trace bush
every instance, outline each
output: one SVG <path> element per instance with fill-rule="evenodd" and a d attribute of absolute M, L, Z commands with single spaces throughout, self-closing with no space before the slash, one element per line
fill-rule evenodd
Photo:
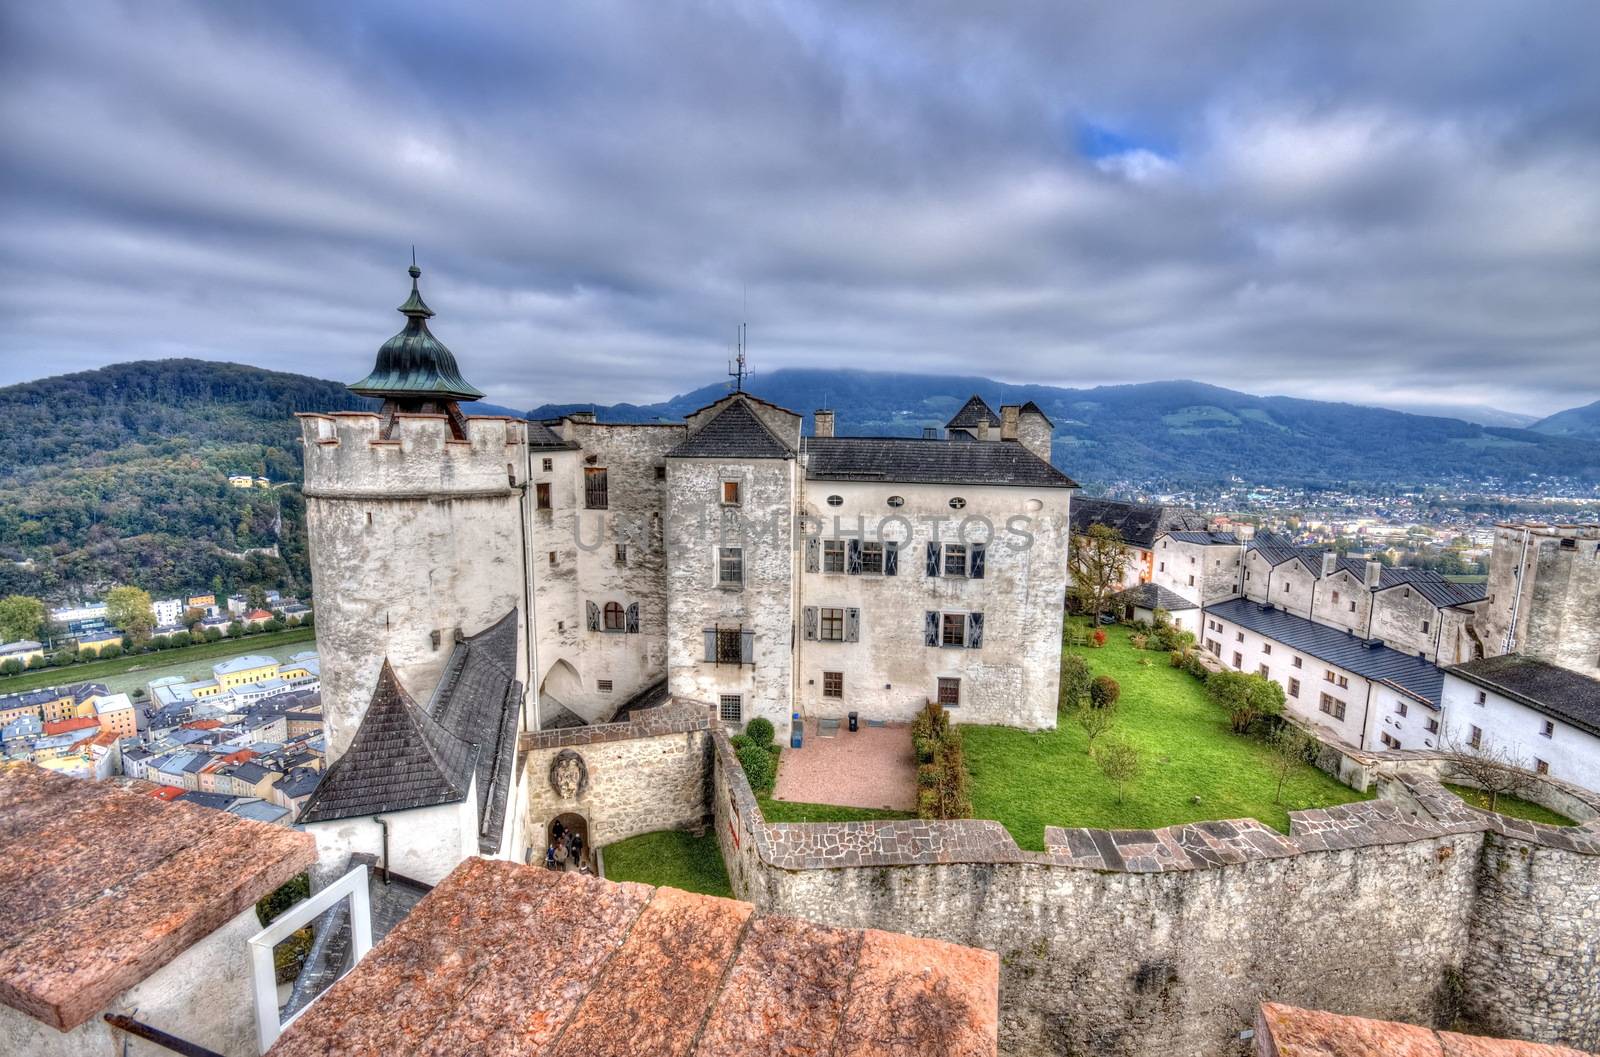
<path fill-rule="evenodd" d="M 1206 691 L 1211 700 L 1227 711 L 1233 733 L 1246 734 L 1257 720 L 1282 715 L 1285 703 L 1285 695 L 1281 686 L 1259 675 L 1233 671 L 1222 671 L 1211 675 L 1206 684 Z"/>
<path fill-rule="evenodd" d="M 1096 627 L 1091 636 L 1091 643 L 1094 648 L 1100 648 L 1104 646 L 1107 640 L 1106 632 L 1101 628 Z"/>
<path fill-rule="evenodd" d="M 1148 646 L 1150 642 L 1150 636 L 1143 633 L 1135 633 L 1130 636 L 1130 643 L 1135 650 L 1145 650 Z"/>
<path fill-rule="evenodd" d="M 1172 650 L 1169 654 L 1169 659 L 1170 667 L 1180 669 L 1184 667 L 1187 659 L 1187 655 L 1184 651 Z"/>
<path fill-rule="evenodd" d="M 770 792 L 775 784 L 776 774 L 776 760 L 774 755 L 766 746 L 750 743 L 739 750 L 736 755 L 750 785 L 755 793 L 762 794 Z"/>
<path fill-rule="evenodd" d="M 943 739 L 948 733 L 948 715 L 938 702 L 929 701 L 919 712 L 913 722 L 911 732 L 913 738 L 922 737 L 937 742 Z"/>
<path fill-rule="evenodd" d="M 0 674 L 9 676 L 18 674 L 23 671 L 23 664 L 19 659 L 11 658 L 0 664 Z"/>
<path fill-rule="evenodd" d="M 751 739 L 745 734 L 741 733 L 732 736 L 729 740 L 730 744 L 736 755 L 742 749 L 746 746 L 752 744 Z"/>
<path fill-rule="evenodd" d="M 209 643 L 219 641 L 222 637 L 222 631 L 218 628 L 214 626 L 204 629 L 203 634 L 204 641 Z"/>
<path fill-rule="evenodd" d="M 1091 684 L 1089 694 L 1091 705 L 1096 709 L 1107 709 L 1115 707 L 1120 695 L 1120 686 L 1115 679 L 1106 675 L 1102 675 L 1095 678 Z"/>
<path fill-rule="evenodd" d="M 745 734 L 752 742 L 765 746 L 773 742 L 775 734 L 775 728 L 771 721 L 765 717 L 757 716 L 748 721 L 745 728 Z"/>
<path fill-rule="evenodd" d="M 939 782 L 939 768 L 931 763 L 920 764 L 917 773 L 917 783 L 920 788 L 932 788 L 937 786 Z"/>
<path fill-rule="evenodd" d="M 1062 660 L 1059 711 L 1069 711 L 1076 708 L 1087 695 L 1092 676 L 1088 663 L 1082 656 L 1075 654 L 1067 654 Z"/>
<path fill-rule="evenodd" d="M 123 656 L 124 648 L 114 643 L 100 649 L 99 658 L 104 659 L 111 659 Z"/>
<path fill-rule="evenodd" d="M 1183 667 L 1188 673 L 1203 682 L 1209 680 L 1210 671 L 1204 664 L 1198 651 L 1187 654 Z"/>
<path fill-rule="evenodd" d="M 921 736 L 913 735 L 912 742 L 915 758 L 919 764 L 931 764 L 934 760 L 936 749 L 936 744 L 933 739 Z"/>

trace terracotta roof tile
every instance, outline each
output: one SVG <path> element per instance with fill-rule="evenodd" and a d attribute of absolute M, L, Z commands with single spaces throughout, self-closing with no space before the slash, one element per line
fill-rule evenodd
<path fill-rule="evenodd" d="M 1265 1002 L 1259 1010 L 1257 1021 L 1257 1053 L 1277 1057 L 1587 1057 L 1582 1052 L 1564 1047 L 1439 1032 L 1413 1025 L 1324 1012 Z"/>

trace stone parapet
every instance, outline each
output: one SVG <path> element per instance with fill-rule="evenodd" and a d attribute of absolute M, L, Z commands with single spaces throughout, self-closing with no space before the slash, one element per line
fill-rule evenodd
<path fill-rule="evenodd" d="M 709 730 L 713 724 L 711 706 L 689 701 L 676 701 L 657 707 L 633 713 L 626 722 L 525 732 L 520 736 L 519 750 L 525 752 L 549 748 L 575 747 L 649 737 Z"/>
<path fill-rule="evenodd" d="M 308 498 L 393 500 L 512 495 L 526 482 L 527 423 L 511 418 L 476 416 L 466 418 L 466 440 L 455 439 L 445 415 L 400 413 L 388 438 L 382 436 L 383 419 L 372 413 L 299 413 L 305 457 L 304 493 Z"/>

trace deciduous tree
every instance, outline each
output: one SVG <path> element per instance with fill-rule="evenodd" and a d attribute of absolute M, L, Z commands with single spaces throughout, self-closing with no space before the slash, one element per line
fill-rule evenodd
<path fill-rule="evenodd" d="M 1289 774 L 1297 763 L 1307 762 L 1316 744 L 1315 738 L 1292 724 L 1284 721 L 1267 741 L 1272 754 L 1274 770 L 1276 774 L 1275 803 L 1282 803 L 1282 790 Z"/>
<path fill-rule="evenodd" d="M 1531 791 L 1538 779 L 1527 767 L 1527 760 L 1513 750 L 1485 735 L 1480 737 L 1476 745 L 1459 741 L 1447 727 L 1443 745 L 1453 771 L 1468 784 L 1479 788 L 1488 796 L 1489 811 L 1496 811 L 1499 798 L 1503 796 L 1520 797 Z"/>
<path fill-rule="evenodd" d="M 137 642 L 147 640 L 156 623 L 150 594 L 142 589 L 130 586 L 118 586 L 110 590 L 105 597 L 108 617 L 112 624 L 125 632 Z"/>
<path fill-rule="evenodd" d="M 1138 747 L 1120 736 L 1109 740 L 1093 755 L 1103 775 L 1117 785 L 1119 805 L 1125 800 L 1125 785 L 1136 780 L 1142 768 L 1142 755 Z"/>
<path fill-rule="evenodd" d="M 43 602 L 37 598 L 19 594 L 0 599 L 0 642 L 7 642 L 38 637 L 45 622 L 46 611 Z"/>
<path fill-rule="evenodd" d="M 1077 719 L 1085 734 L 1087 742 L 1087 750 L 1092 756 L 1094 741 L 1113 727 L 1116 721 L 1115 710 L 1107 708 L 1096 708 L 1085 705 L 1078 710 Z"/>
<path fill-rule="evenodd" d="M 1123 544 L 1119 531 L 1107 525 L 1093 525 L 1086 534 L 1072 536 L 1069 546 L 1069 571 L 1072 581 L 1072 591 L 1079 608 L 1097 618 L 1105 609 L 1111 595 L 1120 588 L 1132 558 L 1131 551 Z"/>

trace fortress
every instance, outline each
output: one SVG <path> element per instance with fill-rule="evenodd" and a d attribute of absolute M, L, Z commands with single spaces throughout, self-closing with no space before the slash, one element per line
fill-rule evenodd
<path fill-rule="evenodd" d="M 351 389 L 383 401 L 377 412 L 303 416 L 306 497 L 330 769 L 299 820 L 317 840 L 320 876 L 336 876 L 355 853 L 429 884 L 472 855 L 526 861 L 558 817 L 578 821 L 593 848 L 651 830 L 713 826 L 737 896 L 764 908 L 831 924 L 881 928 L 990 948 L 1001 955 L 1001 1050 L 1016 1054 L 1221 1054 L 1238 1052 L 1260 999 L 1423 1023 L 1466 1022 L 1495 1034 L 1600 1047 L 1600 797 L 1550 781 L 1535 796 L 1582 824 L 1558 829 L 1474 811 L 1440 787 L 1441 759 L 1417 752 L 1344 754 L 1328 768 L 1379 793 L 1380 799 L 1295 815 L 1289 835 L 1237 819 L 1148 831 L 1046 830 L 1045 852 L 1022 852 L 997 822 L 767 823 L 731 751 L 727 734 L 762 715 L 784 735 L 797 719 L 907 720 L 929 699 L 945 703 L 956 720 L 1041 728 L 1055 723 L 1072 481 L 1049 464 L 1050 422 L 1031 404 L 994 411 L 974 397 L 937 437 L 894 439 L 835 436 L 832 412 L 818 411 L 808 437 L 797 414 L 736 391 L 678 423 L 614 426 L 577 413 L 546 424 L 461 412 L 478 394 L 431 331 L 413 266 L 405 329 L 382 347 L 373 373 Z"/>

